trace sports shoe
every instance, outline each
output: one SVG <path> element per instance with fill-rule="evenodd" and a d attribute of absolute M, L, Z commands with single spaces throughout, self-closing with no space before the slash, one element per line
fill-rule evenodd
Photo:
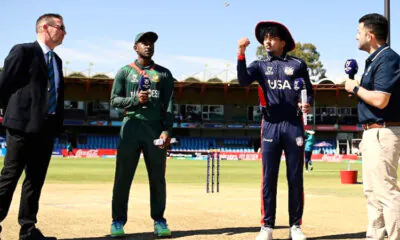
<path fill-rule="evenodd" d="M 30 232 L 22 232 L 22 235 L 20 231 L 20 234 L 19 239 L 26 239 L 49 240 L 57 240 L 57 238 L 55 237 L 47 237 L 43 235 L 41 231 L 37 228 L 33 228 Z"/>
<path fill-rule="evenodd" d="M 312 172 L 313 168 L 313 165 L 310 165 L 310 169 Z"/>
<path fill-rule="evenodd" d="M 166 221 L 155 221 L 154 224 L 154 235 L 157 237 L 169 237 L 171 236 L 171 232 L 167 225 Z"/>
<path fill-rule="evenodd" d="M 273 229 L 269 227 L 262 226 L 260 231 L 257 237 L 256 236 L 256 240 L 273 240 Z"/>
<path fill-rule="evenodd" d="M 123 228 L 124 224 L 123 221 L 113 221 L 111 225 L 111 237 L 120 237 L 125 235 L 124 229 Z"/>
<path fill-rule="evenodd" d="M 294 225 L 290 228 L 289 237 L 293 240 L 305 240 L 307 239 L 299 225 Z"/>

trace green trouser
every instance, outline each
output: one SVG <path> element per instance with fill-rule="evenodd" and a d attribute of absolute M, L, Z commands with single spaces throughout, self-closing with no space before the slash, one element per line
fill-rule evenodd
<path fill-rule="evenodd" d="M 166 150 L 154 145 L 153 140 L 159 138 L 162 131 L 160 121 L 154 122 L 135 119 L 125 117 L 122 125 L 120 134 L 121 138 L 118 148 L 116 162 L 116 168 L 113 191 L 112 206 L 112 215 L 113 221 L 123 221 L 125 225 L 127 219 L 127 215 L 129 195 L 131 185 L 139 160 L 142 150 L 147 170 L 150 186 L 150 196 L 151 216 L 154 221 L 165 220 L 163 217 L 166 204 L 166 183 L 165 178 L 166 156 Z"/>

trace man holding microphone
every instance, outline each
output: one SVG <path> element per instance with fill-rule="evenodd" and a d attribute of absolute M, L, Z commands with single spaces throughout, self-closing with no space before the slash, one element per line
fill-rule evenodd
<path fill-rule="evenodd" d="M 367 51 L 370 55 L 366 61 L 365 70 L 360 85 L 355 80 L 346 80 L 345 85 L 346 90 L 358 97 L 358 118 L 364 129 L 360 148 L 363 159 L 363 175 L 364 193 L 367 200 L 368 220 L 367 239 L 384 239 L 386 231 L 390 239 L 400 239 L 400 191 L 397 182 L 397 172 L 400 149 L 400 112 L 398 106 L 400 102 L 400 56 L 386 44 L 388 33 L 388 21 L 384 16 L 377 14 L 367 14 L 359 19 L 359 23 L 357 37 L 359 50 Z"/>
<path fill-rule="evenodd" d="M 120 133 L 121 138 L 118 147 L 116 162 L 116 167 L 112 201 L 112 214 L 111 237 L 121 237 L 125 235 L 124 227 L 128 219 L 128 204 L 130 189 L 140 157 L 142 151 L 148 174 L 150 190 L 151 217 L 154 221 L 154 237 L 171 237 L 171 232 L 164 217 L 164 213 L 166 206 L 166 181 L 165 177 L 166 167 L 166 148 L 171 140 L 173 120 L 173 76 L 168 69 L 157 64 L 152 60 L 158 35 L 154 32 L 143 32 L 136 35 L 134 43 L 134 49 L 137 54 L 137 59 L 132 63 L 121 68 L 116 75 L 111 93 L 111 106 L 120 109 L 124 109 L 124 118 Z M 160 146 L 154 143 L 154 139 L 161 140 Z"/>

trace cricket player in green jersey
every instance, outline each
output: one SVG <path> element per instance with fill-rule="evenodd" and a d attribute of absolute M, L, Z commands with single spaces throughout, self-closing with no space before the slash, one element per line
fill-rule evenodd
<path fill-rule="evenodd" d="M 121 68 L 116 74 L 111 93 L 111 106 L 124 110 L 123 123 L 120 132 L 121 139 L 118 147 L 112 203 L 112 214 L 111 237 L 117 237 L 125 235 L 123 228 L 127 221 L 128 202 L 131 185 L 137 166 L 142 151 L 149 178 L 150 190 L 151 217 L 154 221 L 154 234 L 158 237 L 171 237 L 171 232 L 164 217 L 166 202 L 166 183 L 165 179 L 166 159 L 166 148 L 170 142 L 173 119 L 173 90 L 174 82 L 171 72 L 167 69 L 154 63 L 152 59 L 154 52 L 154 45 L 159 36 L 153 32 L 145 32 L 137 34 L 134 44 L 134 49 L 137 54 L 137 59 L 132 63 Z M 141 83 L 144 77 L 150 85 L 148 90 L 143 90 Z M 156 139 L 164 139 L 164 144 L 157 146 L 152 142 Z"/>

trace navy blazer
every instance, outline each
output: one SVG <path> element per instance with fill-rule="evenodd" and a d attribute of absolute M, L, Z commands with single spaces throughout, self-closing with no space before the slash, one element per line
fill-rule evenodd
<path fill-rule="evenodd" d="M 13 47 L 4 62 L 4 67 L 0 77 L 0 101 L 5 108 L 3 124 L 5 127 L 29 133 L 34 133 L 42 131 L 45 126 L 45 120 L 48 116 L 47 112 L 48 104 L 48 94 L 49 78 L 46 64 L 42 49 L 37 41 L 30 43 L 18 44 Z M 64 81 L 62 69 L 62 61 L 57 54 L 54 54 L 57 64 L 60 77 L 56 110 L 55 117 L 57 123 L 54 132 L 55 136 L 61 134 L 63 127 L 64 101 Z"/>

